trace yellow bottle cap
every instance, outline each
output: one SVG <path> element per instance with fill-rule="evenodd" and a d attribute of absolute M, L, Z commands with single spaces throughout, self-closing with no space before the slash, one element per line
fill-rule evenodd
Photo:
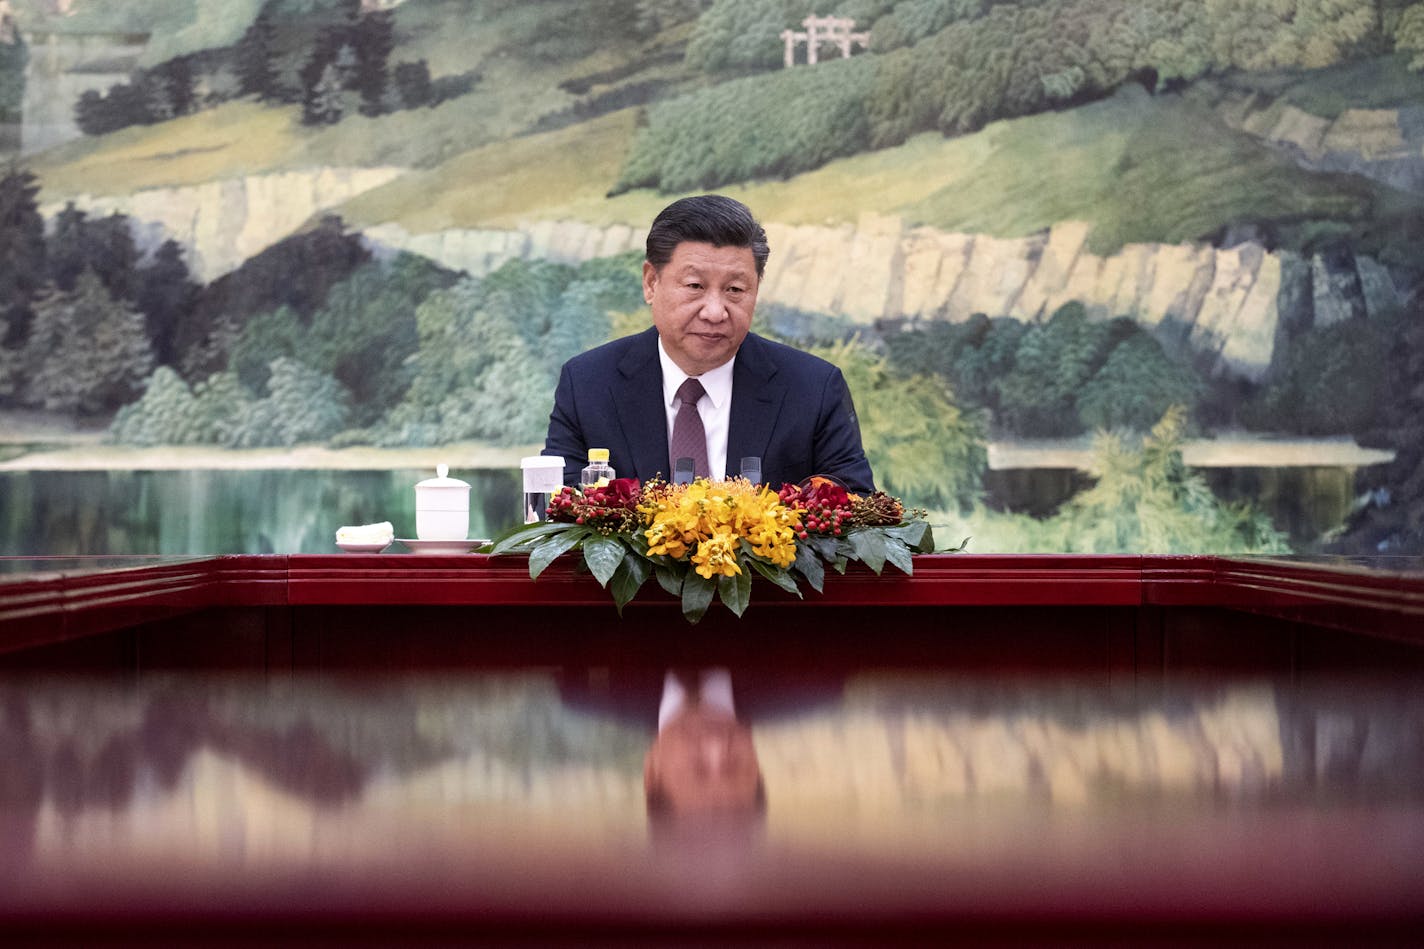
<path fill-rule="evenodd" d="M 606 462 L 609 458 L 609 450 L 605 448 L 592 448 L 588 450 L 588 461 L 601 461 Z"/>

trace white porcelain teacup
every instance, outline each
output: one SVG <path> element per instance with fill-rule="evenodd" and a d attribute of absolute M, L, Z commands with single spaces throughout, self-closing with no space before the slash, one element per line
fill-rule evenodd
<path fill-rule="evenodd" d="M 437 477 L 416 484 L 416 535 L 419 540 L 444 540 L 455 541 L 467 539 L 469 529 L 469 484 L 460 480 L 447 477 L 448 465 L 437 465 Z"/>

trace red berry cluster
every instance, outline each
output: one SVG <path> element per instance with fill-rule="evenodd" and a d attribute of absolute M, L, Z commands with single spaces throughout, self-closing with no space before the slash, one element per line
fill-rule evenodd
<path fill-rule="evenodd" d="M 637 479 L 618 479 L 603 487 L 588 487 L 581 490 L 566 486 L 550 497 L 547 507 L 547 516 L 550 521 L 566 522 L 595 527 L 600 533 L 607 534 L 629 531 L 636 526 L 638 501 L 641 496 Z"/>
<path fill-rule="evenodd" d="M 807 486 L 785 484 L 777 495 L 782 502 L 802 512 L 803 529 L 798 536 L 802 539 L 813 533 L 838 537 L 842 532 L 842 522 L 848 520 L 851 514 L 851 498 L 842 486 L 824 479 L 813 479 Z"/>
<path fill-rule="evenodd" d="M 582 500 L 581 495 L 573 488 L 566 486 L 549 498 L 547 505 L 547 518 L 552 521 L 574 521 L 576 515 L 575 508 Z"/>

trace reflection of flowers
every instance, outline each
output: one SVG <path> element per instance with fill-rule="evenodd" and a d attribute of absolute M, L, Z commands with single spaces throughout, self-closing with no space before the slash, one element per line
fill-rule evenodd
<path fill-rule="evenodd" d="M 830 479 L 813 478 L 799 485 L 784 485 L 779 492 L 738 478 L 720 481 L 700 479 L 685 485 L 618 479 L 600 487 L 564 488 L 549 500 L 549 522 L 518 527 L 498 539 L 489 550 L 494 553 L 528 552 L 531 577 L 536 577 L 557 557 L 576 548 L 599 582 L 609 588 L 620 611 L 651 575 L 668 593 L 681 598 L 684 615 L 693 623 L 702 617 L 715 594 L 739 617 L 749 603 L 753 572 L 799 597 L 801 580 L 822 591 L 826 563 L 841 573 L 851 560 L 866 564 L 878 575 L 887 561 L 908 574 L 912 569 L 911 553 L 933 551 L 931 533 L 921 511 L 907 515 L 900 501 L 880 491 L 860 497 Z"/>

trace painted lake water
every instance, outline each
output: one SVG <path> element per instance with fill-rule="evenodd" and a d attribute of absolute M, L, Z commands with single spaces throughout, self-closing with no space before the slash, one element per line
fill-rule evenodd
<path fill-rule="evenodd" d="M 207 470 L 159 471 L 25 471 L 0 473 L 0 555 L 58 556 L 132 554 L 334 553 L 334 533 L 340 526 L 391 520 L 397 537 L 415 536 L 415 483 L 432 475 L 428 470 Z M 522 498 L 518 471 L 480 470 L 458 474 L 471 484 L 470 537 L 484 539 L 517 522 Z"/>
<path fill-rule="evenodd" d="M 65 556 L 136 554 L 333 553 L 335 530 L 343 525 L 391 520 L 397 537 L 415 536 L 414 484 L 432 473 L 425 468 L 382 470 L 300 469 L 236 469 L 36 471 L 0 471 L 0 556 Z M 1353 500 L 1353 467 L 1211 468 L 1206 474 L 1216 494 L 1229 500 L 1250 500 L 1267 511 L 1301 551 L 1344 521 Z M 991 506 L 1043 516 L 1092 482 L 1088 475 L 1070 470 L 1039 468 L 987 472 L 985 486 Z M 454 473 L 471 484 L 470 537 L 488 538 L 517 523 L 522 503 L 520 478 L 517 470 L 479 469 Z"/>

